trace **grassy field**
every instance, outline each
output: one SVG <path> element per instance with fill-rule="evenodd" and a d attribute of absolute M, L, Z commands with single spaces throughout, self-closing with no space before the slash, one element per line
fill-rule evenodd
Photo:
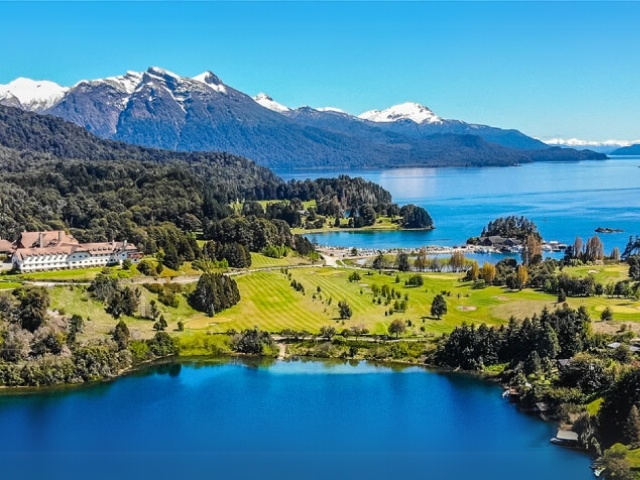
<path fill-rule="evenodd" d="M 28 273 L 16 275 L 15 279 L 29 281 L 90 281 L 105 268 L 103 267 L 90 267 L 92 268 L 80 269 L 58 270 Z M 126 273 L 127 277 L 134 272 Z"/>
<path fill-rule="evenodd" d="M 616 282 L 628 279 L 628 274 L 629 268 L 627 264 L 623 263 L 615 263 L 617 264 L 593 265 L 588 265 L 577 267 L 566 267 L 563 271 L 573 276 L 582 277 L 589 275 L 593 275 L 596 281 L 604 285 L 612 282 Z"/>
<path fill-rule="evenodd" d="M 291 251 L 286 257 L 280 258 L 273 258 L 257 253 L 252 252 L 251 255 L 252 263 L 250 268 L 253 269 L 259 268 L 282 267 L 301 265 L 310 265 L 310 259 L 298 255 Z"/>
<path fill-rule="evenodd" d="M 107 334 L 112 331 L 117 321 L 105 312 L 105 306 L 91 297 L 83 285 L 68 285 L 66 286 L 57 286 L 49 289 L 51 301 L 51 309 L 66 316 L 77 314 L 82 316 L 85 320 L 83 333 L 80 338 Z M 177 308 L 172 308 L 158 303 L 160 311 L 168 323 L 168 331 L 174 333 L 177 328 L 177 322 L 190 320 L 198 322 L 211 319 L 203 314 L 192 309 L 184 296 L 178 295 L 179 303 Z M 152 320 L 126 316 L 122 318 L 127 324 L 131 332 L 132 338 L 151 338 L 155 333 Z M 140 304 L 142 311 L 152 300 L 157 300 L 157 295 L 150 292 L 141 286 L 138 286 L 141 293 Z"/>
<path fill-rule="evenodd" d="M 21 284 L 17 282 L 5 281 L 0 281 L 0 290 L 9 290 L 20 287 L 22 285 Z"/>
<path fill-rule="evenodd" d="M 335 227 L 330 218 L 324 228 L 314 229 L 294 228 L 290 231 L 295 234 L 308 234 L 338 231 L 391 231 L 400 229 L 400 225 L 394 222 L 391 217 L 378 217 L 374 225 L 358 228 L 347 228 L 348 220 L 347 218 L 341 220 L 341 227 Z"/>
<path fill-rule="evenodd" d="M 512 315 L 520 319 L 540 311 L 545 307 L 552 309 L 558 306 L 556 296 L 529 289 L 517 292 L 494 286 L 479 290 L 472 289 L 470 283 L 460 282 L 461 274 L 441 273 L 425 273 L 423 287 L 406 287 L 403 282 L 413 274 L 399 274 L 400 283 L 396 283 L 396 274 L 359 271 L 362 280 L 349 283 L 348 278 L 353 269 L 339 269 L 320 266 L 300 269 L 291 269 L 285 274 L 280 269 L 242 274 L 235 277 L 241 294 L 241 300 L 239 304 L 213 317 L 194 311 L 188 304 L 184 295 L 179 295 L 179 306 L 175 308 L 159 305 L 169 325 L 169 330 L 176 330 L 178 320 L 184 322 L 187 335 L 196 332 L 225 332 L 230 329 L 240 330 L 256 326 L 275 333 L 287 329 L 317 333 L 322 326 L 333 325 L 339 331 L 354 325 L 362 325 L 372 333 L 385 334 L 390 323 L 397 318 L 412 322 L 407 334 L 418 335 L 430 335 L 448 332 L 463 322 L 497 325 L 507 322 Z M 584 298 L 568 298 L 567 303 L 574 308 L 584 305 L 592 317 L 594 330 L 616 333 L 624 321 L 640 328 L 640 302 L 626 299 L 599 297 Z M 115 324 L 114 320 L 104 312 L 104 306 L 90 298 L 84 287 L 59 286 L 51 289 L 52 308 L 64 310 L 65 314 L 76 313 L 91 318 L 91 331 L 103 333 L 111 330 Z M 408 295 L 408 307 L 406 311 L 385 315 L 392 306 L 375 302 L 371 287 L 375 284 L 395 289 L 403 299 Z M 434 296 L 441 292 L 447 292 L 448 313 L 440 320 L 430 317 L 430 307 Z M 254 268 L 287 267 L 296 258 L 274 259 L 254 254 Z M 132 318 L 125 318 L 133 332 L 140 337 L 153 336 L 152 321 Z M 346 300 L 353 309 L 352 319 L 339 320 L 338 304 L 339 300 Z M 613 322 L 599 322 L 600 313 L 607 305 L 614 311 Z M 158 297 L 141 287 L 141 305 L 147 305 Z M 614 269 L 604 266 L 601 275 L 623 275 L 624 265 Z M 290 284 L 293 279 L 304 286 L 305 294 L 294 290 Z M 193 284 L 184 287 L 188 293 Z M 157 281 L 170 282 L 170 277 Z"/>
<path fill-rule="evenodd" d="M 290 202 L 287 200 L 277 200 L 261 200 L 257 202 L 266 210 L 267 206 L 274 203 L 279 203 L 283 202 L 288 204 Z M 234 212 L 238 213 L 242 212 L 243 204 L 242 202 L 234 202 L 230 204 L 230 206 Z M 316 200 L 310 200 L 302 202 L 303 208 L 308 209 L 312 207 L 316 207 Z"/>
<path fill-rule="evenodd" d="M 411 333 L 418 335 L 447 332 L 463 321 L 496 325 L 504 322 L 509 318 L 500 311 L 506 306 L 516 304 L 512 311 L 523 316 L 531 312 L 531 303 L 537 306 L 554 306 L 555 300 L 553 296 L 535 292 L 505 293 L 502 288 L 492 287 L 482 290 L 472 290 L 469 285 L 459 282 L 460 275 L 450 274 L 425 274 L 425 285 L 421 287 L 404 287 L 404 281 L 409 275 L 400 275 L 401 283 L 395 284 L 395 276 L 375 273 L 363 275 L 359 282 L 350 283 L 347 278 L 351 271 L 331 268 L 290 270 L 291 278 L 304 285 L 306 294 L 294 291 L 286 274 L 278 272 L 259 272 L 237 278 L 242 298 L 240 303 L 212 318 L 191 319 L 186 322 L 187 328 L 225 331 L 232 328 L 238 330 L 255 326 L 271 331 L 279 331 L 286 328 L 316 332 L 324 325 L 333 325 L 339 330 L 354 325 L 362 324 L 373 333 L 385 334 L 388 326 L 395 318 L 412 321 Z M 392 306 L 374 303 L 371 288 L 373 284 L 388 286 L 409 297 L 407 312 L 385 316 L 385 312 Z M 442 291 L 448 291 L 448 312 L 440 321 L 429 316 L 432 298 Z M 339 319 L 337 303 L 345 299 L 353 309 L 352 319 L 343 321 Z"/>

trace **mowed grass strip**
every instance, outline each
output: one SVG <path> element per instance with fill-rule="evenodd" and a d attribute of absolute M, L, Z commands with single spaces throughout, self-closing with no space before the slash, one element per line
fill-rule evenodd
<path fill-rule="evenodd" d="M 275 332 L 287 328 L 298 330 L 308 329 L 315 332 L 322 325 L 327 324 L 327 316 L 313 307 L 309 292 L 305 295 L 294 290 L 291 286 L 287 276 L 279 272 L 257 272 L 250 274 L 236 277 L 241 295 L 241 300 L 239 304 L 222 312 L 211 319 L 215 324 L 214 331 L 225 331 L 232 328 L 238 330 L 257 326 L 262 329 Z M 200 324 L 189 321 L 186 326 L 190 328 L 197 328 Z"/>
<path fill-rule="evenodd" d="M 284 267 L 298 265 L 305 265 L 310 264 L 310 260 L 306 258 L 290 252 L 288 255 L 282 258 L 273 258 L 257 253 L 252 252 L 251 255 L 252 263 L 250 268 L 253 269 L 259 268 Z"/>
<path fill-rule="evenodd" d="M 280 272 L 258 272 L 236 277 L 241 295 L 241 300 L 239 304 L 211 318 L 187 320 L 186 327 L 194 329 L 207 329 L 219 332 L 257 327 L 273 332 L 278 332 L 284 329 L 302 330 L 317 333 L 322 326 L 334 325 L 338 331 L 353 325 L 364 325 L 371 333 L 386 334 L 388 325 L 395 319 L 411 320 L 410 333 L 417 335 L 437 334 L 450 331 L 462 322 L 498 325 L 506 322 L 512 313 L 520 318 L 540 310 L 544 305 L 554 305 L 554 296 L 527 290 L 520 292 L 509 292 L 499 287 L 490 287 L 480 290 L 473 290 L 470 285 L 459 281 L 460 275 L 452 274 L 424 274 L 425 284 L 421 287 L 405 287 L 404 282 L 411 274 L 400 274 L 400 283 L 395 283 L 395 275 L 361 272 L 361 280 L 349 283 L 348 276 L 353 270 L 318 267 L 288 271 L 291 278 Z M 388 305 L 375 303 L 371 288 L 373 284 L 384 285 L 401 293 L 399 302 L 405 299 L 405 293 L 409 296 L 407 311 L 385 315 L 394 304 L 395 298 Z M 448 312 L 441 320 L 430 316 L 431 303 L 435 295 L 444 291 L 449 293 L 446 297 Z M 347 301 L 352 308 L 353 314 L 350 320 L 339 320 L 338 303 L 341 299 Z M 304 295 L 290 287 L 291 280 L 301 283 L 305 289 Z"/>

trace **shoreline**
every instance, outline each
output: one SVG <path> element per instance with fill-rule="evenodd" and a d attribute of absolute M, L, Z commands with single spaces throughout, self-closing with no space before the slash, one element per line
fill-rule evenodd
<path fill-rule="evenodd" d="M 46 386 L 24 387 L 6 387 L 0 388 L 0 397 L 25 396 L 44 394 L 45 395 L 59 395 L 69 393 L 78 392 L 82 389 L 104 386 L 122 379 L 142 375 L 156 367 L 176 365 L 188 365 L 205 366 L 209 364 L 237 363 L 248 364 L 252 362 L 265 362 L 265 366 L 269 366 L 279 362 L 338 362 L 345 364 L 365 362 L 376 367 L 386 367 L 393 370 L 413 367 L 417 367 L 424 373 L 451 375 L 461 376 L 499 386 L 504 393 L 509 387 L 500 381 L 497 375 L 491 375 L 484 372 L 469 371 L 438 366 L 421 361 L 417 363 L 399 359 L 382 360 L 352 359 L 337 357 L 330 357 L 326 358 L 309 355 L 287 355 L 285 344 L 277 342 L 279 353 L 277 357 L 273 356 L 243 354 L 235 353 L 226 355 L 172 355 L 159 358 L 138 364 L 120 372 L 115 376 L 95 381 L 73 384 L 65 384 Z M 534 416 L 539 420 L 558 428 L 562 424 L 556 419 L 551 419 L 543 415 L 521 408 L 517 402 L 511 402 L 507 398 L 504 402 L 515 407 L 519 414 Z M 592 462 L 596 459 L 589 451 L 577 446 L 573 449 L 588 456 Z"/>

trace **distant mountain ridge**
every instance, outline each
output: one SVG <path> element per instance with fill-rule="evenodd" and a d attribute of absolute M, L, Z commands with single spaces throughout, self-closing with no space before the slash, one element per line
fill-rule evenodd
<path fill-rule="evenodd" d="M 631 145 L 619 148 L 611 152 L 611 155 L 640 155 L 640 144 L 633 144 Z"/>
<path fill-rule="evenodd" d="M 75 123 L 100 137 L 142 146 L 181 151 L 223 151 L 250 158 L 264 166 L 282 168 L 311 168 L 334 167 L 353 168 L 419 166 L 462 166 L 509 165 L 540 160 L 575 160 L 607 158 L 594 152 L 552 149 L 543 143 L 517 131 L 442 119 L 425 106 L 409 102 L 381 111 L 370 111 L 356 117 L 335 108 L 317 109 L 306 107 L 291 109 L 278 103 L 264 93 L 253 98 L 225 84 L 210 71 L 192 78 L 184 77 L 157 67 L 150 67 L 146 72 L 128 72 L 124 75 L 89 81 L 80 81 L 71 88 L 61 87 L 51 82 L 38 82 L 22 79 L 0 87 L 0 103 L 39 113 L 50 114 Z"/>

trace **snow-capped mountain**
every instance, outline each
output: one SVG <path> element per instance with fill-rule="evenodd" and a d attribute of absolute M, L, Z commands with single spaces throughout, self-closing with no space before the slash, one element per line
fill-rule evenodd
<path fill-rule="evenodd" d="M 441 118 L 426 107 L 413 103 L 406 103 L 380 111 L 372 111 L 357 117 L 336 108 L 288 108 L 262 93 L 253 98 L 227 85 L 215 74 L 208 71 L 194 77 L 185 77 L 158 67 L 151 67 L 143 72 L 128 72 L 123 75 L 94 80 L 82 80 L 69 89 L 49 82 L 36 82 L 20 79 L 0 88 L 0 103 L 56 116 L 78 124 L 97 136 L 138 145 L 185 151 L 224 151 L 248 157 L 265 166 L 284 168 L 427 165 L 499 165 L 549 159 L 577 159 L 575 151 L 557 149 L 547 154 L 547 145 L 515 130 L 506 130 Z"/>
<path fill-rule="evenodd" d="M 587 148 L 599 152 L 608 154 L 623 147 L 627 147 L 631 145 L 640 143 L 640 140 L 633 140 L 629 141 L 625 140 L 617 140 L 595 141 L 585 140 L 574 138 L 554 138 L 543 141 L 548 145 L 575 148 Z"/>
<path fill-rule="evenodd" d="M 418 124 L 428 123 L 429 124 L 436 124 L 443 123 L 443 119 L 432 112 L 429 108 L 414 102 L 408 102 L 393 106 L 381 111 L 379 110 L 372 110 L 362 113 L 359 118 L 375 122 L 393 122 L 403 120 L 409 120 Z"/>
<path fill-rule="evenodd" d="M 197 81 L 205 85 L 211 89 L 217 92 L 222 93 L 227 93 L 226 87 L 216 75 L 209 71 L 206 71 L 201 74 L 193 78 L 193 80 Z"/>
<path fill-rule="evenodd" d="M 37 81 L 22 77 L 14 80 L 6 85 L 0 85 L 0 104 L 17 107 L 27 111 L 39 111 L 50 107 L 57 103 L 65 94 L 69 89 L 50 81 Z"/>
<path fill-rule="evenodd" d="M 264 93 L 260 93 L 254 97 L 253 97 L 256 102 L 262 106 L 272 111 L 280 113 L 289 112 L 291 109 L 275 101 L 268 95 Z"/>

